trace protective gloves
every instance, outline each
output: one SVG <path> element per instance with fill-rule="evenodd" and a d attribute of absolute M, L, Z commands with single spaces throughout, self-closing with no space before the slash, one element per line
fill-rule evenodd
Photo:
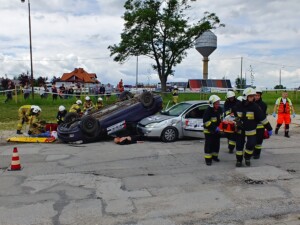
<path fill-rule="evenodd" d="M 273 133 L 272 130 L 269 130 L 268 132 L 269 136 L 272 136 Z"/>
<path fill-rule="evenodd" d="M 273 114 L 272 114 L 274 118 L 276 117 L 276 113 L 274 111 Z"/>

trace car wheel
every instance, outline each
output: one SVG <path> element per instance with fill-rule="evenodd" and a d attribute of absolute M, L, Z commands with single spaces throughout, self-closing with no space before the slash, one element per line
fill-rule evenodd
<path fill-rule="evenodd" d="M 166 127 L 162 132 L 161 136 L 161 140 L 164 142 L 173 142 L 177 140 L 178 136 L 178 132 L 176 128 L 172 127 Z"/>
<path fill-rule="evenodd" d="M 147 91 L 148 92 L 144 92 L 140 95 L 139 99 L 143 106 L 147 108 L 153 105 L 154 101 L 154 99 L 152 93 L 151 93 Z"/>
<path fill-rule="evenodd" d="M 79 114 L 74 112 L 71 112 L 67 113 L 64 119 L 64 122 L 62 123 L 69 123 L 74 121 L 79 118 Z"/>
<path fill-rule="evenodd" d="M 128 100 L 132 98 L 133 98 L 133 94 L 132 93 L 128 91 L 125 91 L 121 93 L 119 97 L 120 101 L 123 101 Z"/>
<path fill-rule="evenodd" d="M 91 136 L 95 136 L 95 133 L 99 132 L 100 130 L 99 124 L 96 118 L 95 118 L 91 116 L 87 115 L 87 116 L 82 117 L 80 125 L 80 127 L 83 133 L 88 135 Z"/>

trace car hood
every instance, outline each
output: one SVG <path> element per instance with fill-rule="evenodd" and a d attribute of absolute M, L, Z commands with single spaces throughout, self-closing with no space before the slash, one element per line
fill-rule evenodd
<path fill-rule="evenodd" d="M 141 120 L 139 123 L 140 124 L 144 126 L 145 126 L 151 123 L 158 123 L 162 121 L 174 118 L 173 116 L 161 115 L 152 115 L 154 116 L 150 116 Z"/>

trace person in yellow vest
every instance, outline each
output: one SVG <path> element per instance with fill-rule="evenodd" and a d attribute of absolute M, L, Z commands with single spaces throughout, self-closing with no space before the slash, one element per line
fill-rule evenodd
<path fill-rule="evenodd" d="M 282 93 L 282 97 L 280 97 L 276 100 L 273 112 L 273 117 L 276 118 L 276 113 L 278 113 L 276 129 L 275 130 L 275 134 L 278 134 L 278 132 L 280 128 L 283 123 L 285 124 L 284 131 L 285 129 L 285 133 L 284 136 L 288 138 L 290 137 L 289 134 L 289 125 L 291 122 L 291 112 L 294 119 L 295 117 L 295 111 L 291 101 L 288 97 L 288 93 L 287 91 L 283 91 Z"/>
<path fill-rule="evenodd" d="M 98 99 L 95 107 L 97 110 L 103 108 L 104 104 L 103 106 L 103 100 L 100 96 Z"/>
<path fill-rule="evenodd" d="M 176 85 L 175 85 L 172 91 L 173 101 L 174 104 L 177 104 L 178 102 L 178 89 Z"/>
<path fill-rule="evenodd" d="M 73 104 L 69 110 L 69 112 L 73 112 L 80 113 L 81 111 L 80 105 L 82 105 L 82 101 L 81 100 L 77 100 L 75 104 Z"/>
<path fill-rule="evenodd" d="M 19 118 L 17 126 L 17 134 L 24 134 L 21 132 L 24 122 L 29 123 L 30 127 L 31 127 L 33 123 L 35 123 L 39 120 L 38 118 L 41 111 L 41 109 L 39 106 L 33 105 L 23 105 L 25 106 L 21 106 L 18 111 L 18 116 Z"/>
<path fill-rule="evenodd" d="M 93 109 L 95 106 L 93 102 L 91 100 L 89 96 L 87 96 L 86 95 L 85 100 L 83 107 L 83 112 L 89 111 Z"/>

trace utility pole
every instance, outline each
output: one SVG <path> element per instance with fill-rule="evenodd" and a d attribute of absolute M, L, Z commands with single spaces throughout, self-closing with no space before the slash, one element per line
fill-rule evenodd
<path fill-rule="evenodd" d="M 240 86 L 241 90 L 243 86 L 242 83 L 242 73 L 243 61 L 243 57 L 241 57 L 241 65 L 240 78 Z"/>

